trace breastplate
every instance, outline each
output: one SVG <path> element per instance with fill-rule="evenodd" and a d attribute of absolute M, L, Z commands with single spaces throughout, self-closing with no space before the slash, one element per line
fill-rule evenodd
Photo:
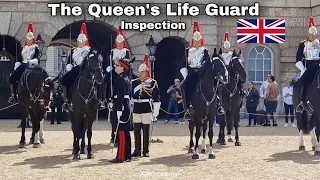
<path fill-rule="evenodd" d="M 117 62 L 117 61 L 121 59 L 125 59 L 127 53 L 127 49 L 123 48 L 124 49 L 114 49 L 113 51 L 113 55 L 112 59 L 116 64 Z"/>
<path fill-rule="evenodd" d="M 204 47 L 194 48 L 193 47 L 188 50 L 188 62 L 190 67 L 192 68 L 201 67 L 202 60 L 204 55 L 204 51 L 205 49 Z"/>
<path fill-rule="evenodd" d="M 226 53 L 223 53 L 222 55 L 225 65 L 228 66 L 231 61 L 232 57 L 232 53 L 230 52 Z"/>
<path fill-rule="evenodd" d="M 315 41 L 311 42 L 305 42 L 304 53 L 305 56 L 307 60 L 311 60 L 315 58 L 318 58 L 319 56 L 320 51 L 319 50 L 319 49 L 315 47 L 320 44 L 319 43 L 316 39 Z"/>
<path fill-rule="evenodd" d="M 89 49 L 87 46 L 85 46 L 81 48 L 76 48 L 73 53 L 73 61 L 75 65 L 77 65 L 81 64 L 84 59 L 88 54 L 90 50 Z"/>
<path fill-rule="evenodd" d="M 31 45 L 29 46 L 24 46 L 22 50 L 22 53 L 23 63 L 27 63 L 28 61 L 32 59 L 33 55 L 35 54 L 35 50 L 36 46 L 35 45 Z"/>

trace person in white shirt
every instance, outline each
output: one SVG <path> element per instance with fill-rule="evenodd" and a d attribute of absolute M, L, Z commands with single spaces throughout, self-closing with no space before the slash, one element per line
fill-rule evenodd
<path fill-rule="evenodd" d="M 267 74 L 267 78 L 266 79 L 262 84 L 260 88 L 260 98 L 264 99 L 264 104 L 266 108 L 266 100 L 267 88 L 269 83 L 268 80 L 272 75 L 273 74 Z M 271 119 L 274 121 L 273 113 L 272 112 L 270 120 Z M 278 82 L 274 81 L 275 84 L 278 84 L 276 83 Z"/>
<path fill-rule="evenodd" d="M 293 92 L 293 88 L 291 84 L 292 83 L 288 81 L 287 80 L 286 85 L 283 89 L 284 104 L 285 110 L 285 123 L 284 127 L 286 127 L 288 126 L 289 112 L 290 114 L 291 122 L 291 126 L 294 127 L 296 127 L 294 123 L 293 105 L 293 97 L 292 99 Z"/>

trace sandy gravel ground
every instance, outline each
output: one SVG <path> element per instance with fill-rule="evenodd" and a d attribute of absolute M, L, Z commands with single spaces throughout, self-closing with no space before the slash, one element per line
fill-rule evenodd
<path fill-rule="evenodd" d="M 20 139 L 20 129 L 16 128 L 20 121 L 1 120 L 0 125 L 0 180 L 15 179 L 92 179 L 96 180 L 107 179 L 186 179 L 242 180 L 250 179 L 273 180 L 313 180 L 320 179 L 320 157 L 314 157 L 311 148 L 310 136 L 305 136 L 306 152 L 298 151 L 298 137 L 296 128 L 283 128 L 283 123 L 278 127 L 244 127 L 247 122 L 241 123 L 240 132 L 241 147 L 235 147 L 233 143 L 229 143 L 225 146 L 214 145 L 214 150 L 217 158 L 213 160 L 208 159 L 208 154 L 200 154 L 200 160 L 191 160 L 191 154 L 187 154 L 189 138 L 187 125 L 164 124 L 158 121 L 154 130 L 154 138 L 159 138 L 165 143 L 152 143 L 150 148 L 151 152 L 151 158 L 138 158 L 129 163 L 112 164 L 107 161 L 116 156 L 116 148 L 112 154 L 112 146 L 108 143 L 110 139 L 110 125 L 105 121 L 99 121 L 94 123 L 93 142 L 94 160 L 87 160 L 84 155 L 81 161 L 73 161 L 71 156 L 72 144 L 72 133 L 70 129 L 70 123 L 65 122 L 61 125 L 51 125 L 45 121 L 45 137 L 46 143 L 38 150 L 29 145 L 26 149 L 18 149 L 17 145 Z M 215 126 L 215 134 L 214 141 L 216 141 L 217 129 Z M 27 139 L 29 139 L 31 134 L 28 128 Z"/>

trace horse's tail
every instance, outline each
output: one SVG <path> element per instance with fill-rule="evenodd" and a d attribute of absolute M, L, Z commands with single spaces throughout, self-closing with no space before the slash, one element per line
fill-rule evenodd
<path fill-rule="evenodd" d="M 303 132 L 303 134 L 308 134 L 310 133 L 309 120 L 308 116 L 308 112 L 304 110 L 301 114 L 300 125 L 301 125 L 300 128 Z"/>

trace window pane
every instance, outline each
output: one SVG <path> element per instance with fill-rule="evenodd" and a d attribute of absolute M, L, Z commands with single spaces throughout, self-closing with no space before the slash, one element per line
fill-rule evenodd
<path fill-rule="evenodd" d="M 249 53 L 249 58 L 256 58 L 256 53 L 255 49 L 251 49 L 251 51 Z"/>
<path fill-rule="evenodd" d="M 256 81 L 263 81 L 264 80 L 264 76 L 262 75 L 264 75 L 263 72 L 264 71 L 256 71 Z"/>
<path fill-rule="evenodd" d="M 264 59 L 264 58 L 263 54 L 259 54 L 255 57 L 257 57 L 257 59 Z"/>
<path fill-rule="evenodd" d="M 263 70 L 263 61 L 261 60 L 256 60 L 256 70 Z"/>
<path fill-rule="evenodd" d="M 250 60 L 249 58 L 248 63 L 248 70 L 250 71 L 254 71 L 255 69 L 255 60 Z"/>
<path fill-rule="evenodd" d="M 265 58 L 271 58 L 271 53 L 267 48 L 265 49 L 263 54 Z"/>
<path fill-rule="evenodd" d="M 264 70 L 271 70 L 271 60 L 264 60 Z"/>
<path fill-rule="evenodd" d="M 266 47 L 261 46 L 257 46 L 259 47 L 256 47 L 256 50 L 259 52 L 257 53 L 262 53 L 265 48 Z"/>
<path fill-rule="evenodd" d="M 255 71 L 248 71 L 248 81 L 255 81 Z"/>

